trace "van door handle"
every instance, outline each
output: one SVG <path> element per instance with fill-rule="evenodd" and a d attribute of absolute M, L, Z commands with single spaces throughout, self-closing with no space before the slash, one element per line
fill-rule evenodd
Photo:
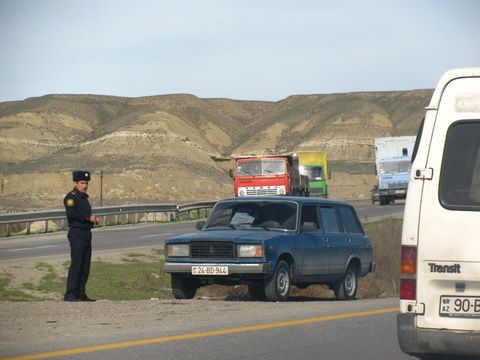
<path fill-rule="evenodd" d="M 414 177 L 415 179 L 428 180 L 432 180 L 433 178 L 433 168 L 418 168 L 420 169 L 415 169 L 414 173 Z"/>

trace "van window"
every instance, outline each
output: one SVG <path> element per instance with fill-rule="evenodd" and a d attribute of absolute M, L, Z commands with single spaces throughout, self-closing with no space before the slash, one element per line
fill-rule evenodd
<path fill-rule="evenodd" d="M 322 207 L 324 206 L 320 207 L 320 212 L 323 226 L 326 233 L 339 233 L 340 231 L 336 213 L 336 209 L 333 207 Z"/>
<path fill-rule="evenodd" d="M 416 157 L 418 150 L 420 142 L 422 136 L 425 119 L 425 117 L 424 117 L 421 122 L 419 128 L 415 141 L 415 142 L 412 154 L 411 161 L 413 163 Z"/>
<path fill-rule="evenodd" d="M 344 227 L 346 232 L 352 234 L 363 234 L 363 233 L 362 229 L 357 220 L 353 212 L 353 209 L 349 207 L 345 206 L 339 206 L 340 210 L 343 220 Z"/>
<path fill-rule="evenodd" d="M 446 208 L 454 210 L 480 210 L 480 120 L 478 121 L 463 121 L 457 122 L 451 125 L 447 133 L 440 177 L 439 198 L 442 205 Z"/>

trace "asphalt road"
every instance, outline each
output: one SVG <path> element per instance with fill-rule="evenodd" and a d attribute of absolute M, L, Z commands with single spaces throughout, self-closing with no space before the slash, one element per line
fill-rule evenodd
<path fill-rule="evenodd" d="M 147 224 L 141 224 L 125 226 L 119 226 L 93 229 L 93 249 L 95 252 L 104 251 L 111 251 L 139 247 L 157 247 L 161 248 L 165 239 L 174 235 L 197 231 L 194 227 L 194 222 L 179 222 L 181 223 Z M 59 232 L 51 234 L 46 234 L 8 238 L 0 238 L 0 261 L 60 255 L 68 255 L 70 250 L 66 238 L 66 232 Z M 388 216 L 403 213 L 404 205 L 377 206 L 371 205 L 360 205 L 356 207 L 358 215 L 361 220 L 377 218 L 383 216 Z"/>
<path fill-rule="evenodd" d="M 42 341 L 28 342 L 23 345 L 0 347 L 0 356 L 12 356 L 31 355 L 22 359 L 45 359 L 53 357 L 63 359 L 168 359 L 176 360 L 221 359 L 260 359 L 264 360 L 321 359 L 333 359 L 406 360 L 412 358 L 402 353 L 398 346 L 395 320 L 398 309 L 398 299 L 387 299 L 344 301 L 319 299 L 312 301 L 291 301 L 284 303 L 274 303 L 235 301 L 190 300 L 173 303 L 158 303 L 158 313 L 164 308 L 175 313 L 169 318 L 162 318 L 161 314 L 155 327 L 138 325 L 120 331 L 107 323 L 103 332 L 88 333 L 71 331 L 55 338 L 45 336 Z M 78 304 L 68 304 L 72 311 L 86 310 Z M 87 306 L 101 306 L 94 303 Z M 178 310 L 170 310 L 173 306 Z M 201 314 L 198 309 L 204 309 Z"/>

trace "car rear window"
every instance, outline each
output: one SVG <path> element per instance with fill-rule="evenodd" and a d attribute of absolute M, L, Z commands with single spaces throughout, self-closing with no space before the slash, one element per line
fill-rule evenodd
<path fill-rule="evenodd" d="M 441 203 L 445 208 L 455 210 L 465 210 L 480 211 L 480 120 L 477 121 L 463 121 L 457 122 L 451 125 L 447 133 L 440 177 L 439 195 L 439 199 Z"/>
<path fill-rule="evenodd" d="M 358 222 L 356 216 L 355 216 L 352 208 L 345 206 L 339 206 L 342 217 L 345 229 L 346 232 L 352 234 L 363 234 L 362 228 L 361 227 Z"/>

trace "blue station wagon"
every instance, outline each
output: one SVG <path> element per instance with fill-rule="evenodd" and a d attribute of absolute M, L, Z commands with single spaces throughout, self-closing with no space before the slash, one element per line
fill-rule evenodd
<path fill-rule="evenodd" d="M 333 290 L 337 299 L 353 300 L 356 296 L 359 277 L 363 277 L 374 270 L 371 241 L 366 237 L 353 207 L 345 202 L 299 197 L 250 197 L 226 199 L 217 203 L 207 221 L 197 222 L 196 227 L 200 232 L 172 237 L 165 242 L 166 265 L 164 270 L 171 274 L 172 293 L 176 299 L 194 298 L 197 288 L 210 284 L 236 285 L 247 284 L 250 298 L 282 301 L 288 298 L 292 284 L 303 289 L 312 284 L 326 284 Z"/>

